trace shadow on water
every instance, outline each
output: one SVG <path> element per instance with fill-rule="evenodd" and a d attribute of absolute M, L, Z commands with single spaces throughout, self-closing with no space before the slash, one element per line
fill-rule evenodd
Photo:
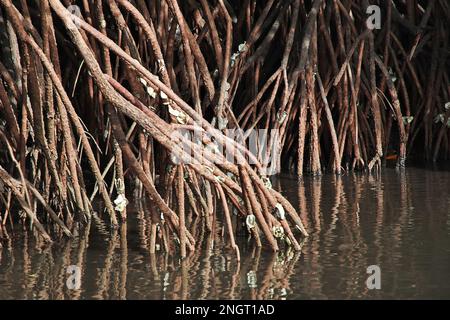
<path fill-rule="evenodd" d="M 150 254 L 150 229 L 157 227 L 151 223 L 150 204 L 135 203 L 135 209 L 129 209 L 129 223 L 109 233 L 99 219 L 95 219 L 85 228 L 76 229 L 76 237 L 46 247 L 27 228 L 20 226 L 6 234 L 0 248 L 0 299 L 229 299 L 309 299 L 364 298 L 374 299 L 389 298 L 450 298 L 450 172 L 412 168 L 405 171 L 385 169 L 380 176 L 351 174 L 339 177 L 330 175 L 317 178 L 306 178 L 299 183 L 295 177 L 284 176 L 273 182 L 298 208 L 311 236 L 303 242 L 301 252 L 287 251 L 274 253 L 256 248 L 245 236 L 238 237 L 242 260 L 238 265 L 233 251 L 226 247 L 224 227 L 219 224 L 213 234 L 207 232 L 205 226 L 195 221 L 195 215 L 190 215 L 189 228 L 198 240 L 196 251 L 184 260 L 164 254 L 162 250 Z M 369 290 L 366 285 L 367 269 L 371 265 L 378 265 L 381 270 L 381 290 Z M 78 266 L 81 273 L 80 289 L 69 289 L 67 266 Z"/>

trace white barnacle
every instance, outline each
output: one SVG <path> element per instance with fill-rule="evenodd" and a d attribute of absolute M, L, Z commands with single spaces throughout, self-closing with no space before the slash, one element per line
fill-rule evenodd
<path fill-rule="evenodd" d="M 236 61 L 239 56 L 239 53 L 233 53 L 233 55 L 231 57 L 231 64 L 230 62 L 231 67 L 233 67 Z"/>
<path fill-rule="evenodd" d="M 438 122 L 444 123 L 445 119 L 444 114 L 438 114 L 435 118 L 435 120 L 434 118 L 435 123 L 440 123 Z"/>
<path fill-rule="evenodd" d="M 182 115 L 181 115 L 177 117 L 176 117 L 179 124 L 186 124 L 187 122 L 186 116 L 183 112 Z"/>
<path fill-rule="evenodd" d="M 123 194 L 125 189 L 125 186 L 123 180 L 119 178 L 115 179 L 115 185 L 117 190 L 119 194 Z"/>
<path fill-rule="evenodd" d="M 267 291 L 269 295 L 269 300 L 273 299 L 274 294 L 275 294 L 274 288 L 269 288 Z"/>
<path fill-rule="evenodd" d="M 171 103 L 171 102 L 167 95 L 162 91 L 160 91 L 160 96 L 163 101 L 163 105 L 170 105 Z"/>
<path fill-rule="evenodd" d="M 280 254 L 277 254 L 274 264 L 274 266 L 279 267 L 279 266 L 283 266 L 284 265 L 286 261 L 285 260 L 285 255 L 282 253 L 278 253 Z"/>
<path fill-rule="evenodd" d="M 287 251 L 286 257 L 287 255 L 287 260 L 288 262 L 292 260 L 294 258 L 295 254 L 291 247 L 290 247 L 289 247 Z M 290 246 L 290 242 L 289 238 L 287 237 L 286 236 L 286 241 L 289 245 Z"/>
<path fill-rule="evenodd" d="M 288 238 L 290 237 L 285 237 L 285 240 L 288 246 L 291 246 L 292 244 L 290 239 Z"/>
<path fill-rule="evenodd" d="M 223 177 L 219 176 L 215 176 L 215 180 L 220 183 L 223 183 L 225 180 Z"/>
<path fill-rule="evenodd" d="M 397 77 L 394 71 L 390 68 L 388 69 L 390 78 L 393 83 L 396 82 L 397 78 Z"/>
<path fill-rule="evenodd" d="M 175 154 L 171 154 L 170 156 L 170 160 L 173 164 L 177 164 L 181 162 L 179 161 L 182 161 L 182 159 L 178 159 L 180 158 Z"/>
<path fill-rule="evenodd" d="M 164 60 L 160 59 L 157 60 L 159 67 L 159 72 L 162 72 L 165 68 Z"/>
<path fill-rule="evenodd" d="M 213 119 L 211 120 L 211 124 L 214 128 L 215 127 L 217 120 L 216 116 L 215 118 L 214 116 Z"/>
<path fill-rule="evenodd" d="M 154 99 L 156 98 L 156 94 L 155 90 L 151 87 L 150 86 L 146 86 L 146 91 L 149 96 Z"/>
<path fill-rule="evenodd" d="M 180 25 L 177 25 L 175 33 L 175 38 L 177 42 L 181 41 L 181 30 L 179 26 Z"/>
<path fill-rule="evenodd" d="M 277 203 L 275 207 L 276 211 L 277 210 L 276 214 L 277 216 L 280 220 L 284 220 L 285 218 L 285 211 L 283 207 L 280 203 Z"/>
<path fill-rule="evenodd" d="M 181 111 L 179 111 L 173 108 L 169 105 L 168 106 L 168 110 L 171 115 L 175 117 L 180 124 L 185 124 L 187 121 L 187 117 L 185 113 Z"/>
<path fill-rule="evenodd" d="M 227 118 L 223 118 L 219 116 L 218 117 L 218 129 L 221 130 L 226 129 L 228 123 L 228 119 Z"/>
<path fill-rule="evenodd" d="M 251 288 L 257 288 L 257 279 L 256 272 L 252 270 L 247 273 L 247 283 L 250 289 Z"/>
<path fill-rule="evenodd" d="M 272 184 L 269 178 L 265 177 L 262 177 L 262 180 L 265 187 L 270 190 L 271 188 L 272 190 Z"/>
<path fill-rule="evenodd" d="M 143 86 L 144 86 L 146 91 L 148 95 L 154 99 L 156 98 L 156 93 L 154 89 L 150 86 L 149 86 L 147 81 L 143 78 L 140 77 L 139 80 Z"/>
<path fill-rule="evenodd" d="M 279 124 L 282 124 L 286 118 L 288 114 L 286 113 L 288 112 L 284 111 L 280 114 L 277 114 L 277 117 Z"/>
<path fill-rule="evenodd" d="M 164 288 L 170 285 L 170 276 L 169 272 L 166 272 L 164 276 L 163 283 Z"/>
<path fill-rule="evenodd" d="M 123 194 L 119 194 L 117 198 L 114 201 L 115 206 L 115 210 L 119 212 L 123 212 L 125 209 L 128 203 L 128 201 L 124 195 Z"/>
<path fill-rule="evenodd" d="M 272 228 L 272 232 L 275 238 L 283 238 L 284 236 L 284 228 L 283 230 L 282 226 L 275 226 Z"/>
<path fill-rule="evenodd" d="M 143 78 L 139 78 L 139 81 L 145 86 L 147 86 L 148 85 L 146 80 Z"/>
<path fill-rule="evenodd" d="M 246 51 L 247 47 L 246 42 L 243 43 L 238 46 L 238 49 L 241 54 L 242 53 Z"/>
<path fill-rule="evenodd" d="M 403 119 L 404 124 L 407 124 L 405 125 L 412 123 L 412 122 L 414 119 L 414 117 L 412 116 L 404 116 Z"/>
<path fill-rule="evenodd" d="M 162 91 L 160 91 L 160 95 L 161 99 L 166 100 L 168 99 L 168 96 Z"/>
<path fill-rule="evenodd" d="M 252 229 L 253 228 L 256 226 L 256 219 L 254 215 L 252 214 L 251 214 L 246 217 L 246 224 L 248 229 Z"/>

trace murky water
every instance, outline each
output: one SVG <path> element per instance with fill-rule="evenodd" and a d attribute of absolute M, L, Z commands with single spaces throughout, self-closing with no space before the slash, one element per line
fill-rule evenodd
<path fill-rule="evenodd" d="M 138 205 L 130 214 L 130 223 L 111 235 L 98 221 L 92 221 L 89 234 L 84 230 L 74 239 L 48 247 L 36 242 L 35 237 L 16 228 L 15 233 L 8 232 L 13 241 L 4 240 L 0 255 L 0 299 L 251 299 L 309 299 L 366 298 L 370 299 L 391 298 L 450 298 L 450 172 L 409 168 L 404 173 L 384 168 L 381 176 L 367 175 L 324 176 L 320 178 L 306 178 L 299 184 L 295 177 L 283 177 L 274 184 L 298 207 L 312 235 L 303 243 L 302 252 L 283 252 L 276 254 L 255 248 L 246 238 L 239 238 L 242 261 L 237 265 L 233 252 L 223 247 L 223 228 L 218 228 L 214 236 L 209 235 L 199 226 L 196 232 L 203 240 L 201 249 L 181 263 L 177 257 L 149 253 L 149 214 Z M 369 290 L 366 285 L 367 269 L 371 265 L 378 265 L 381 270 L 381 289 Z M 80 290 L 69 290 L 66 283 L 70 275 L 66 271 L 69 265 L 77 265 L 81 271 Z"/>

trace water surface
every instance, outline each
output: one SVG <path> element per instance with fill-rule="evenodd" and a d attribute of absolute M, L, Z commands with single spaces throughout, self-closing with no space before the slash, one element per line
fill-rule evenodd
<path fill-rule="evenodd" d="M 350 299 L 396 299 L 401 298 L 450 299 L 450 172 L 410 168 L 402 172 L 385 168 L 380 175 L 350 174 L 338 177 L 329 174 L 319 178 L 307 177 L 299 184 L 296 177 L 283 176 L 272 183 L 298 208 L 310 232 L 310 237 L 303 242 L 301 252 L 285 251 L 276 254 L 264 249 L 258 249 L 244 236 L 238 237 L 242 260 L 238 265 L 232 252 L 223 243 L 226 234 L 220 225 L 212 236 L 197 223 L 196 232 L 202 240 L 197 252 L 181 262 L 177 256 L 149 253 L 149 214 L 145 204 L 135 202 L 129 212 L 129 223 L 112 233 L 98 220 L 92 220 L 89 229 L 81 229 L 74 239 L 60 241 L 49 247 L 42 244 L 29 232 L 23 232 L 24 227 L 18 226 L 8 232 L 9 239 L 3 240 L 0 250 L 0 299 Z M 381 270 L 381 290 L 369 290 L 366 285 L 367 269 L 371 265 L 378 265 Z M 80 290 L 69 290 L 65 284 L 69 276 L 66 268 L 76 264 L 82 271 Z"/>

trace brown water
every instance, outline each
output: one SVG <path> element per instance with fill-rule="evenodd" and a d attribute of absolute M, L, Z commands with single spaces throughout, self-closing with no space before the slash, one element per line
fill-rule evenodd
<path fill-rule="evenodd" d="M 283 177 L 274 183 L 300 210 L 312 235 L 303 243 L 302 252 L 283 252 L 276 254 L 255 248 L 246 238 L 239 238 L 242 260 L 238 265 L 232 252 L 222 246 L 223 228 L 219 227 L 214 237 L 214 248 L 211 244 L 213 237 L 199 229 L 198 233 L 203 240 L 202 248 L 181 263 L 177 257 L 149 253 L 148 225 L 150 217 L 137 203 L 128 224 L 112 234 L 98 221 L 92 221 L 89 234 L 83 229 L 75 239 L 48 247 L 36 242 L 35 237 L 18 229 L 8 234 L 13 241 L 4 241 L 0 254 L 0 299 L 234 299 L 331 299 L 366 298 L 370 299 L 391 298 L 450 298 L 450 172 L 409 168 L 404 173 L 385 168 L 380 176 L 366 175 L 324 176 L 320 178 L 305 178 L 301 184 L 293 177 Z M 371 265 L 378 265 L 381 270 L 381 290 L 369 290 L 366 285 L 367 269 Z M 68 265 L 78 265 L 81 269 L 81 286 L 79 290 L 69 290 L 66 285 Z"/>

